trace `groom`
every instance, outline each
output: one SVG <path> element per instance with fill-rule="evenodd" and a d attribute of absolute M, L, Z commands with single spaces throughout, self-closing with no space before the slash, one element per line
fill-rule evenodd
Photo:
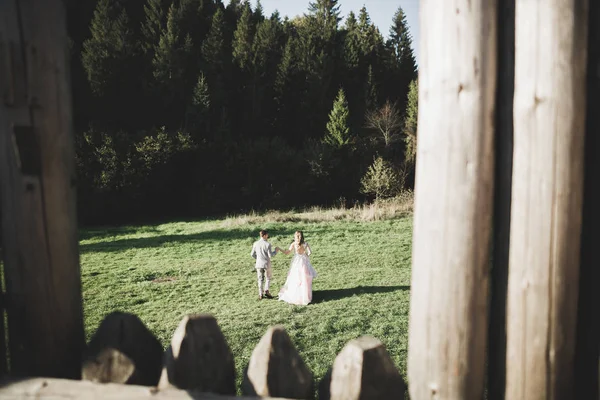
<path fill-rule="evenodd" d="M 252 247 L 251 256 L 256 259 L 255 269 L 257 273 L 259 294 L 259 300 L 263 299 L 263 296 L 270 299 L 274 297 L 269 292 L 269 287 L 272 274 L 271 262 L 271 258 L 277 254 L 278 247 L 273 252 L 271 244 L 268 241 L 269 235 L 266 230 L 261 230 L 259 233 L 261 238 L 255 242 Z M 263 290 L 263 280 L 265 281 L 264 288 L 264 293 Z"/>

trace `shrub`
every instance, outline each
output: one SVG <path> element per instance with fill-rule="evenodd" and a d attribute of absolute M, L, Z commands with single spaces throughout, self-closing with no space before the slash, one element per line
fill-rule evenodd
<path fill-rule="evenodd" d="M 361 191 L 362 193 L 375 195 L 376 199 L 383 198 L 387 198 L 395 196 L 402 190 L 404 183 L 403 174 L 398 172 L 391 163 L 378 156 L 367 170 L 367 171 L 361 180 Z"/>

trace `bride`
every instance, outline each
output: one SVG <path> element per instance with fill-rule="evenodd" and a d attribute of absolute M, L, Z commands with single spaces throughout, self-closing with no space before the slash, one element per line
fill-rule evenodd
<path fill-rule="evenodd" d="M 295 231 L 295 241 L 290 245 L 289 250 L 283 250 L 283 253 L 287 255 L 293 250 L 294 254 L 285 284 L 281 289 L 279 293 L 279 299 L 292 304 L 302 305 L 306 305 L 312 301 L 312 280 L 318 275 L 310 262 L 309 257 L 311 253 L 310 246 L 304 241 L 304 237 L 302 231 Z"/>

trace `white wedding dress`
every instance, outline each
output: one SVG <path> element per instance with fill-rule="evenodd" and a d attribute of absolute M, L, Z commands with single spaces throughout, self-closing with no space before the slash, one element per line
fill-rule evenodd
<path fill-rule="evenodd" d="M 293 242 L 288 250 L 294 250 L 294 255 L 291 262 L 291 266 L 288 272 L 286 281 L 279 293 L 279 299 L 291 304 L 302 305 L 308 305 L 312 300 L 312 280 L 318 275 L 311 263 L 309 258 L 311 251 L 308 243 L 304 243 L 299 247 Z"/>

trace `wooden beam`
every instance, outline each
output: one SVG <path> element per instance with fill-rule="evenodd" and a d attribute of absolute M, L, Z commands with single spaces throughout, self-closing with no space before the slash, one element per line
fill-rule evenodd
<path fill-rule="evenodd" d="M 513 148 L 513 116 L 515 29 L 515 0 L 503 0 L 498 6 L 498 72 L 496 126 L 496 156 L 493 237 L 493 260 L 491 274 L 491 291 L 490 318 L 488 348 L 488 400 L 504 400 L 504 394 L 506 370 L 506 301 L 508 276 L 511 199 Z"/>
<path fill-rule="evenodd" d="M 587 19 L 588 0 L 548 0 L 542 1 L 516 0 L 514 126 L 514 153 L 507 312 L 507 361 L 506 398 L 513 400 L 537 398 L 554 399 L 573 398 L 573 364 L 578 291 L 582 203 L 586 88 Z"/>
<path fill-rule="evenodd" d="M 600 399 L 599 365 L 600 341 L 600 313 L 598 308 L 600 304 L 600 254 L 598 250 L 597 231 L 600 224 L 600 182 L 598 178 L 600 167 L 600 101 L 600 1 L 590 1 L 589 8 L 587 102 L 585 153 L 585 172 L 582 227 L 581 260 L 580 269 L 575 366 L 575 394 L 574 399 Z"/>
<path fill-rule="evenodd" d="M 421 28 L 421 56 L 419 68 L 419 109 L 412 266 L 408 362 L 409 397 L 416 400 L 434 398 L 474 399 L 483 397 L 488 320 L 489 264 L 494 182 L 494 122 L 496 83 L 496 38 L 497 10 L 495 1 L 479 0 L 420 0 Z"/>
<path fill-rule="evenodd" d="M 108 383 L 104 384 L 87 381 L 45 378 L 33 378 L 20 381 L 5 381 L 0 383 L 0 398 L 7 399 L 89 399 L 108 400 L 112 399 L 133 400 L 144 400 L 148 399 L 157 400 L 232 400 L 236 399 L 253 400 L 258 400 L 258 397 L 241 397 L 219 395 L 191 390 L 184 390 L 172 388 L 158 389 L 154 387 Z M 286 400 L 282 398 L 261 397 L 260 400 Z"/>
<path fill-rule="evenodd" d="M 4 72 L 0 77 L 0 183 L 5 276 L 7 289 L 6 303 L 8 315 L 11 373 L 16 376 L 47 376 L 76 378 L 80 376 L 81 351 L 84 346 L 75 200 L 74 154 L 71 118 L 71 94 L 68 69 L 69 63 L 64 4 L 62 0 L 8 0 L 0 2 L 0 63 Z"/>

